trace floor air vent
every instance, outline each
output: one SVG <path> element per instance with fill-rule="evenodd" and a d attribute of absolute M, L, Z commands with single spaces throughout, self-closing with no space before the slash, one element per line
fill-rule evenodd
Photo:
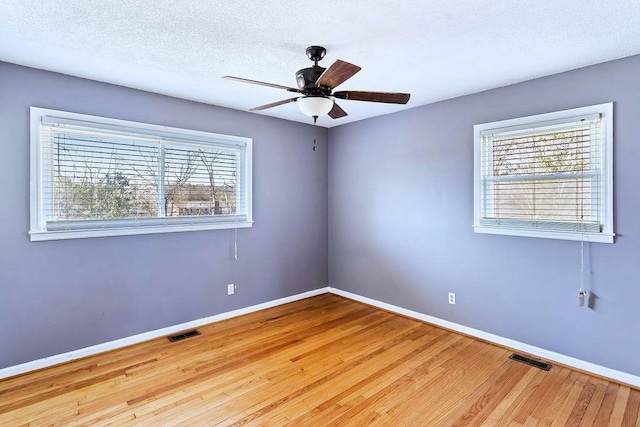
<path fill-rule="evenodd" d="M 174 342 L 186 339 L 191 337 L 200 335 L 200 332 L 197 330 L 192 330 L 180 334 L 168 337 L 169 342 Z"/>
<path fill-rule="evenodd" d="M 521 362 L 540 369 L 547 371 L 553 366 L 548 363 L 543 362 L 521 355 L 514 353 L 508 358 L 510 359 Z"/>

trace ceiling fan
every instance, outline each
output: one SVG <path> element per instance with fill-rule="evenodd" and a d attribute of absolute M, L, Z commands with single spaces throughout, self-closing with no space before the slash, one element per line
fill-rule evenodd
<path fill-rule="evenodd" d="M 276 88 L 299 94 L 301 95 L 295 97 L 252 108 L 250 111 L 259 111 L 293 102 L 296 102 L 303 113 L 314 118 L 314 122 L 321 116 L 328 114 L 333 120 L 348 115 L 334 100 L 339 99 L 398 104 L 407 104 L 411 94 L 405 93 L 359 91 L 332 91 L 338 86 L 360 71 L 361 67 L 338 59 L 327 69 L 317 64 L 326 55 L 326 48 L 319 46 L 311 46 L 306 49 L 307 57 L 315 63 L 312 67 L 304 68 L 296 72 L 297 88 L 231 76 L 222 76 L 225 79 Z"/>

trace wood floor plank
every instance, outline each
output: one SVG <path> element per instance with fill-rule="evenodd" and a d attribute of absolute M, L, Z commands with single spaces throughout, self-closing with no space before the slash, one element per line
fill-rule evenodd
<path fill-rule="evenodd" d="M 565 425 L 570 426 L 578 426 L 580 425 L 595 392 L 596 388 L 595 384 L 587 382 L 583 384 L 582 392 L 578 398 L 570 415 L 565 424 Z"/>
<path fill-rule="evenodd" d="M 485 419 L 480 424 L 484 426 L 494 426 L 499 424 L 503 420 L 509 409 L 514 407 L 516 400 L 524 400 L 522 397 L 526 389 L 531 388 L 531 385 L 539 371 L 535 369 L 529 369 L 519 380 L 497 404 L 489 413 Z"/>
<path fill-rule="evenodd" d="M 523 407 L 526 406 L 530 407 L 530 398 L 539 387 L 540 385 L 547 377 L 548 372 L 542 370 L 534 369 L 532 379 L 524 386 L 522 390 L 513 390 L 512 395 L 503 401 L 496 410 L 502 413 L 498 421 L 492 424 L 490 423 L 485 423 L 486 426 L 503 425 L 508 425 L 511 420 L 515 421 L 516 414 L 519 414 Z M 492 419 L 493 415 L 488 418 Z"/>
<path fill-rule="evenodd" d="M 196 426 L 234 425 L 259 426 L 379 426 L 400 425 L 423 426 L 473 426 L 626 425 L 640 427 L 640 391 L 556 365 L 548 373 L 510 360 L 506 349 L 341 297 L 326 294 L 199 327 L 201 335 L 174 343 L 157 339 L 0 381 L 0 426 L 62 426 L 75 425 L 108 426 L 173 425 Z"/>
<path fill-rule="evenodd" d="M 608 422 L 610 426 L 621 426 L 623 420 L 630 394 L 630 388 L 625 386 L 620 386 L 616 398 L 612 412 Z"/>
<path fill-rule="evenodd" d="M 529 416 L 523 425 L 523 427 L 536 427 L 540 425 L 540 420 L 537 419 L 537 418 L 530 416 Z"/>
<path fill-rule="evenodd" d="M 452 407 L 460 398 L 472 393 L 473 389 L 464 386 L 469 382 L 475 381 L 480 385 L 484 379 L 484 375 L 503 353 L 496 352 L 494 346 L 487 346 L 482 343 L 472 340 L 471 344 L 463 349 L 457 354 L 452 355 L 440 366 L 444 368 L 433 375 L 421 375 L 414 378 L 415 385 L 407 394 L 408 398 L 387 412 L 391 415 L 405 419 L 408 424 L 421 423 L 428 423 L 430 417 L 450 414 Z M 439 390 L 447 390 L 447 393 L 440 393 Z"/>
<path fill-rule="evenodd" d="M 596 420 L 594 425 L 607 425 L 610 419 L 617 397 L 618 392 L 620 388 L 620 385 L 614 383 L 610 383 L 607 388 L 603 401 L 600 406 Z"/>
<path fill-rule="evenodd" d="M 278 408 L 269 419 L 277 423 L 279 419 L 295 420 L 300 425 L 304 425 L 304 416 L 312 412 L 314 408 L 321 412 L 344 399 L 348 399 L 351 395 L 369 393 L 374 389 L 383 388 L 404 372 L 421 363 L 420 355 L 434 348 L 445 332 L 432 329 L 431 333 L 422 332 L 422 336 L 413 340 L 401 339 L 394 351 L 385 352 L 351 370 L 346 371 L 332 382 L 324 384 L 300 398 Z M 310 422 L 311 418 L 305 421 Z"/>
<path fill-rule="evenodd" d="M 571 389 L 560 411 L 556 417 L 551 425 L 553 427 L 566 425 L 579 398 L 582 393 L 585 384 L 579 381 L 574 381 Z"/>
<path fill-rule="evenodd" d="M 634 427 L 638 418 L 638 414 L 640 407 L 640 391 L 636 390 L 631 390 L 623 418 L 622 423 L 623 426 L 627 426 Z"/>
<path fill-rule="evenodd" d="M 562 384 L 570 372 L 568 369 L 561 368 L 559 369 L 553 369 L 547 373 L 547 377 L 532 394 L 527 401 L 516 415 L 515 420 L 524 423 L 529 416 L 533 417 L 537 419 L 541 419 L 544 411 L 558 391 L 558 386 Z"/>
<path fill-rule="evenodd" d="M 423 366 L 428 363 L 433 371 L 438 365 L 432 361 L 438 354 L 447 349 L 452 349 L 459 344 L 459 341 L 452 339 L 444 339 L 437 343 L 428 342 L 429 357 L 418 357 L 424 355 L 425 348 L 421 347 L 417 349 L 401 358 L 397 358 L 393 357 L 393 362 L 386 366 L 381 366 L 377 369 L 362 373 L 361 380 L 339 393 L 326 394 L 324 401 L 317 406 L 321 411 L 331 407 L 336 404 L 350 400 L 354 397 L 371 394 L 376 392 L 381 384 L 388 384 L 395 378 L 405 373 L 410 376 L 415 376 L 415 369 Z M 449 338 L 455 338 L 450 335 Z"/>
<path fill-rule="evenodd" d="M 508 352 L 502 348 L 494 347 L 488 349 L 487 353 L 478 353 L 487 356 L 476 358 L 466 366 L 464 374 L 454 383 L 448 386 L 452 392 L 441 396 L 435 402 L 436 411 L 425 408 L 414 412 L 409 419 L 427 423 L 427 425 L 434 425 L 439 424 L 447 420 L 456 418 L 458 408 L 461 407 L 460 402 L 467 404 L 469 400 L 474 398 L 476 392 L 487 384 L 488 381 L 495 373 L 507 368 L 506 360 L 507 361 Z"/>
<path fill-rule="evenodd" d="M 596 425 L 596 419 L 606 394 L 607 387 L 606 383 L 598 382 L 593 382 L 595 389 L 589 402 L 583 417 L 580 423 L 580 426 L 587 427 Z"/>
<path fill-rule="evenodd" d="M 332 371 L 327 375 L 316 378 L 310 375 L 300 387 L 296 389 L 297 384 L 293 384 L 293 393 L 291 390 L 291 381 L 287 382 L 280 391 L 282 395 L 279 399 L 274 402 L 257 409 L 243 418 L 235 421 L 234 425 L 242 425 L 246 423 L 273 411 L 277 407 L 301 396 L 330 381 L 338 381 L 339 377 L 375 357 L 398 345 L 405 337 L 401 335 L 397 336 L 382 333 L 378 338 L 385 339 L 374 344 L 379 347 L 369 354 L 361 355 L 357 358 L 347 357 L 342 356 L 346 362 L 336 370 Z M 384 327 L 392 325 L 388 322 L 383 325 Z M 370 348 L 372 343 L 369 343 Z"/>
<path fill-rule="evenodd" d="M 504 363 L 504 370 L 500 376 L 494 375 L 487 380 L 483 386 L 477 388 L 470 399 L 474 402 L 465 409 L 459 408 L 454 416 L 458 419 L 452 424 L 455 426 L 479 426 L 500 403 L 528 372 L 534 369 L 518 363 L 509 361 Z M 496 374 L 500 373 L 502 371 L 497 371 Z"/>

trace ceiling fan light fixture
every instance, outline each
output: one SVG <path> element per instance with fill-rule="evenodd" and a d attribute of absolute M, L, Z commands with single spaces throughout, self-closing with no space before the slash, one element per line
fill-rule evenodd
<path fill-rule="evenodd" d="M 334 103 L 333 99 L 323 96 L 305 96 L 297 99 L 298 106 L 302 113 L 308 116 L 313 117 L 318 117 L 323 116 L 329 113 L 333 107 Z"/>

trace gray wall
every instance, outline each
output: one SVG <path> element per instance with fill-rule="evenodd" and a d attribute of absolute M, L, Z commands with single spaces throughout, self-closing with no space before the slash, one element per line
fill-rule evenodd
<path fill-rule="evenodd" d="M 327 285 L 327 130 L 318 130 L 319 151 L 312 152 L 312 126 L 192 102 L 0 62 L 0 344 L 0 368 L 5 367 L 299 293 Z M 239 259 L 236 265 L 233 260 L 233 230 L 225 230 L 41 242 L 30 242 L 27 234 L 29 226 L 29 105 L 253 138 L 254 228 L 238 230 Z M 235 282 L 238 287 L 235 296 L 226 296 L 226 284 Z"/>
<path fill-rule="evenodd" d="M 640 113 L 640 60 L 638 56 L 400 112 L 319 132 L 320 151 L 311 152 L 311 126 L 211 106 L 0 62 L 0 343 L 0 368 L 140 333 L 329 285 L 639 376 L 640 322 L 636 302 L 640 301 L 640 221 L 636 220 L 640 207 L 640 146 L 634 132 Z M 254 228 L 239 230 L 239 262 L 232 262 L 233 231 L 225 230 L 31 243 L 28 238 L 29 202 L 29 161 L 28 106 L 35 106 L 249 137 L 254 139 Z M 578 308 L 579 242 L 473 234 L 471 226 L 473 219 L 473 151 L 472 128 L 474 124 L 611 101 L 615 101 L 615 229 L 619 236 L 615 244 L 586 244 L 587 286 L 596 296 L 594 309 Z M 239 285 L 235 297 L 226 296 L 226 284 L 234 281 Z M 449 290 L 457 294 L 456 306 L 446 304 Z"/>
<path fill-rule="evenodd" d="M 416 108 L 404 112 L 337 127 L 329 130 L 329 282 L 331 286 L 635 375 L 640 375 L 640 220 L 640 142 L 637 135 L 640 118 L 640 55 Z M 588 289 L 596 296 L 593 309 L 578 307 L 580 242 L 473 234 L 473 124 L 482 123 L 614 101 L 615 229 L 619 236 L 615 244 L 585 244 Z M 447 304 L 447 292 L 456 292 L 457 305 Z"/>

